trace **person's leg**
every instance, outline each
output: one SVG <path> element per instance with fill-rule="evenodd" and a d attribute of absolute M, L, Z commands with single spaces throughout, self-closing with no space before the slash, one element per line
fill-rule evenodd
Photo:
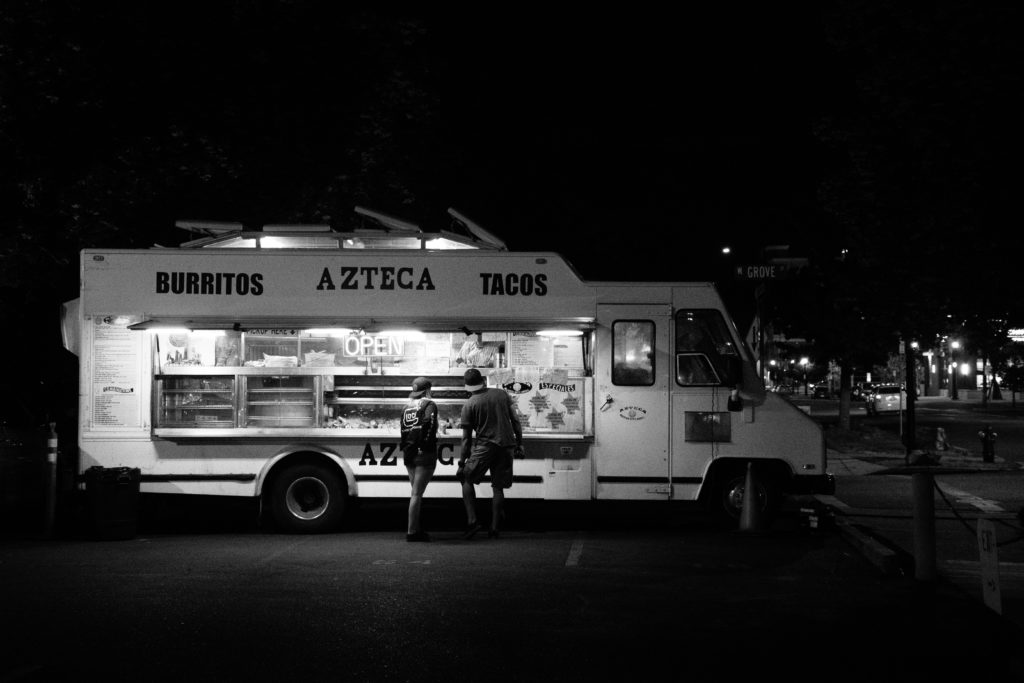
<path fill-rule="evenodd" d="M 492 514 L 490 531 L 494 534 L 498 534 L 499 524 L 503 512 L 504 500 L 504 496 L 503 489 L 499 487 L 492 487 Z"/>
<path fill-rule="evenodd" d="M 462 490 L 463 500 L 467 517 L 467 522 L 468 526 L 472 526 L 477 523 L 476 506 L 476 500 L 475 489 L 473 483 L 467 480 L 462 483 Z"/>
<path fill-rule="evenodd" d="M 411 488 L 412 488 L 409 505 L 408 516 L 408 534 L 414 534 L 422 530 L 420 520 L 423 495 L 426 487 L 430 480 L 432 472 L 430 468 L 423 466 L 416 466 L 410 469 Z"/>

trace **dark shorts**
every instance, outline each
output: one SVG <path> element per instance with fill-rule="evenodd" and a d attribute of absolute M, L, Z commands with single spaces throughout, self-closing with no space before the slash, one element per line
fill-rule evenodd
<path fill-rule="evenodd" d="M 510 488 L 513 480 L 513 448 L 499 446 L 486 442 L 474 444 L 470 455 L 465 462 L 463 469 L 465 481 L 475 484 L 481 483 L 487 472 L 491 472 L 491 487 L 496 488 Z"/>
<path fill-rule="evenodd" d="M 432 468 L 436 467 L 437 459 L 437 454 L 436 450 L 428 451 L 421 450 L 417 448 L 411 448 L 402 452 L 403 456 L 404 464 L 407 468 L 411 468 L 419 466 Z"/>

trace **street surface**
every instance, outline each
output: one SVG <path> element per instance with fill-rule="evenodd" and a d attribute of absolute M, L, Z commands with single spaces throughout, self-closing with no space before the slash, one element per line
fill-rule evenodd
<path fill-rule="evenodd" d="M 288 537 L 247 529 L 144 533 L 124 541 L 8 539 L 0 544 L 0 598 L 9 632 L 0 643 L 0 681 L 80 680 L 141 681 L 307 680 L 312 681 L 487 681 L 650 680 L 653 676 L 698 681 L 794 675 L 840 681 L 889 680 L 947 680 L 950 672 L 976 672 L 981 662 L 991 680 L 1024 680 L 1018 631 L 946 583 L 925 589 L 904 577 L 884 576 L 837 532 L 807 530 L 798 515 L 787 514 L 769 529 L 751 533 L 713 530 L 698 517 L 664 508 L 547 506 L 511 508 L 516 517 L 501 539 L 460 539 L 461 515 L 447 500 L 426 510 L 435 541 L 425 544 L 406 544 L 400 527 L 401 501 L 367 505 L 360 525 L 342 534 Z"/>

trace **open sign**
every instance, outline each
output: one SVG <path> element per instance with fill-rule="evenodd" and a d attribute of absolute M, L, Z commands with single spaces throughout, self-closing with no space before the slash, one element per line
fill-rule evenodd
<path fill-rule="evenodd" d="M 348 357 L 383 356 L 404 356 L 404 340 L 400 338 L 391 336 L 361 335 L 348 337 L 344 340 L 344 355 Z"/>

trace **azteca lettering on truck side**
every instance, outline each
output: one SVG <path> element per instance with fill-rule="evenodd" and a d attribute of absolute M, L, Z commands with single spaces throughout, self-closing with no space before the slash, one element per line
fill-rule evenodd
<path fill-rule="evenodd" d="M 417 276 L 416 269 L 409 267 L 365 267 L 341 266 L 337 272 L 338 281 L 336 285 L 329 268 L 324 267 L 316 290 L 346 290 L 373 289 L 392 290 L 396 289 L 417 290 L 434 290 L 435 286 L 433 282 L 428 268 L 423 268 Z"/>
<path fill-rule="evenodd" d="M 366 442 L 363 448 L 362 455 L 358 465 L 363 466 L 397 466 L 399 462 L 398 457 L 401 453 L 398 442 L 382 442 L 376 444 L 377 450 L 375 451 L 373 442 Z M 454 445 L 450 443 L 437 443 L 438 462 L 443 465 L 452 465 L 454 461 Z"/>

